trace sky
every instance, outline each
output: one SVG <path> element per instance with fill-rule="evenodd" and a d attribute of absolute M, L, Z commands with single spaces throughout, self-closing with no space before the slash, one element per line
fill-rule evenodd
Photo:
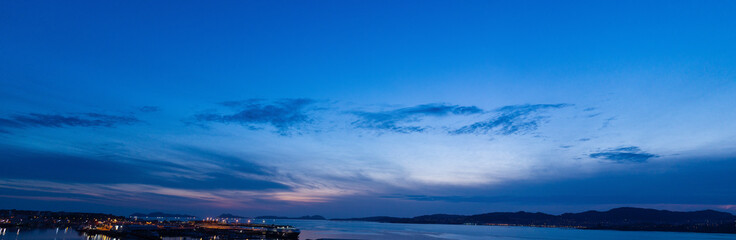
<path fill-rule="evenodd" d="M 159 211 L 207 216 L 229 213 L 247 216 L 270 215 L 296 216 L 318 214 L 328 217 L 411 216 L 436 213 L 473 214 L 497 211 L 540 211 L 554 214 L 628 206 L 687 211 L 709 209 L 736 213 L 736 14 L 736 1 L 331 1 L 0 1 L 0 208 L 103 212 L 119 214 Z"/>

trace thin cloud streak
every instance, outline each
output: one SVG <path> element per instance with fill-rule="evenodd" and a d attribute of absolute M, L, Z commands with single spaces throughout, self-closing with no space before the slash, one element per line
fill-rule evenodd
<path fill-rule="evenodd" d="M 52 114 L 30 113 L 29 114 L 19 115 L 14 115 L 7 118 L 0 118 L 0 128 L 18 128 L 41 127 L 59 128 L 72 127 L 105 127 L 109 128 L 121 125 L 130 125 L 143 122 L 134 116 L 125 116 L 96 113 L 70 114 L 65 115 L 59 114 Z"/>
<path fill-rule="evenodd" d="M 456 115 L 463 115 L 482 114 L 483 110 L 475 106 L 465 106 L 441 104 L 426 104 L 392 110 L 375 112 L 357 111 L 351 112 L 360 118 L 352 123 L 357 128 L 369 129 L 383 131 L 388 131 L 400 133 L 411 133 L 422 132 L 428 127 L 409 124 L 421 121 L 424 117 L 442 117 Z"/>
<path fill-rule="evenodd" d="M 288 135 L 299 129 L 302 126 L 311 122 L 308 112 L 310 111 L 309 106 L 314 104 L 315 100 L 300 98 L 302 99 L 282 99 L 271 102 L 255 99 L 243 101 L 227 101 L 220 104 L 234 109 L 238 112 L 231 114 L 220 114 L 208 113 L 198 114 L 194 116 L 197 122 L 202 122 L 237 123 L 252 129 L 261 129 L 265 125 L 269 125 L 274 128 L 276 132 L 282 135 Z"/>
<path fill-rule="evenodd" d="M 465 126 L 450 132 L 453 134 L 497 134 L 504 135 L 521 134 L 530 132 L 536 130 L 545 118 L 543 115 L 539 115 L 540 112 L 547 110 L 564 108 L 572 106 L 572 104 L 528 104 L 524 105 L 516 105 L 506 106 L 496 109 L 493 117 L 485 121 L 478 122 Z"/>
<path fill-rule="evenodd" d="M 607 150 L 600 152 L 589 154 L 590 158 L 600 159 L 618 163 L 643 163 L 649 160 L 649 159 L 658 157 L 658 155 L 653 154 L 642 151 L 639 147 L 633 146 L 629 146 L 627 147 L 621 147 Z"/>
<path fill-rule="evenodd" d="M 340 189 L 310 188 L 280 191 L 256 191 L 234 190 L 216 190 L 208 189 L 198 190 L 179 188 L 172 188 L 149 184 L 66 184 L 48 181 L 5 179 L 0 179 L 0 189 L 10 189 L 41 193 L 64 194 L 82 196 L 77 198 L 65 197 L 79 201 L 92 201 L 84 199 L 90 197 L 97 200 L 114 201 L 146 201 L 148 195 L 152 194 L 165 197 L 186 199 L 190 202 L 219 207 L 245 207 L 246 203 L 263 201 L 270 202 L 274 201 L 285 203 L 307 203 L 326 202 L 335 197 L 355 194 L 355 192 Z M 54 197 L 35 197 L 36 200 L 54 200 Z"/>

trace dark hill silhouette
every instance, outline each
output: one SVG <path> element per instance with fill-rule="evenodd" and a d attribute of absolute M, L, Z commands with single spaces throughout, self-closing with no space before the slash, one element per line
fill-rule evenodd
<path fill-rule="evenodd" d="M 688 224 L 711 223 L 733 222 L 736 218 L 733 214 L 709 210 L 689 212 L 679 212 L 663 210 L 647 209 L 625 207 L 612 209 L 604 212 L 594 211 L 590 211 L 579 213 L 568 213 L 560 215 L 561 220 L 571 221 L 579 224 L 586 225 L 594 224 L 611 225 L 642 224 L 642 223 L 653 224 Z"/>
<path fill-rule="evenodd" d="M 219 214 L 218 218 L 248 218 L 246 217 L 235 215 L 228 213 L 224 213 L 220 215 Z"/>
<path fill-rule="evenodd" d="M 295 217 L 275 216 L 262 216 L 254 217 L 257 219 L 290 219 L 309 220 L 326 220 L 326 218 L 322 216 L 318 215 L 305 215 L 307 216 Z"/>
<path fill-rule="evenodd" d="M 702 232 L 736 233 L 736 216 L 728 213 L 711 210 L 688 212 L 683 212 L 627 207 L 623 207 L 601 212 L 597 211 L 589 211 L 578 213 L 567 213 L 559 215 L 554 215 L 542 213 L 518 212 L 499 212 L 471 215 L 459 215 L 439 214 L 419 216 L 411 218 L 401 218 L 380 216 L 376 217 L 341 219 L 332 219 L 339 220 L 366 221 L 396 223 L 449 224 L 474 224 L 497 225 L 544 226 L 555 227 L 569 227 L 593 229 L 636 230 L 659 231 Z"/>
<path fill-rule="evenodd" d="M 129 216 L 134 217 L 146 217 L 153 218 L 157 217 L 172 218 L 177 218 L 175 217 L 184 218 L 193 218 L 197 216 L 195 216 L 183 214 L 172 214 L 160 212 L 153 212 L 148 214 L 140 213 L 134 213 Z"/>
<path fill-rule="evenodd" d="M 558 220 L 558 216 L 537 212 L 538 213 L 533 213 L 521 211 L 519 212 L 503 212 L 489 213 L 469 216 L 465 219 L 469 223 L 484 223 L 501 224 L 524 225 L 551 225 L 555 224 Z"/>

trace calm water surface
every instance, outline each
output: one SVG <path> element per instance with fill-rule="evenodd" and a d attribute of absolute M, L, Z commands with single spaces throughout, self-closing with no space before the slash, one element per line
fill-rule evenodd
<path fill-rule="evenodd" d="M 598 230 L 586 230 L 555 228 L 484 226 L 426 224 L 397 224 L 362 222 L 353 222 L 310 220 L 267 220 L 267 223 L 292 225 L 301 229 L 300 239 L 386 239 L 390 240 L 407 239 L 466 239 L 473 240 L 477 239 L 504 240 L 568 240 L 638 240 L 693 240 L 736 239 L 736 234 L 673 233 L 665 232 L 633 232 Z M 71 229 L 64 229 L 22 230 L 7 228 L 9 229 L 0 229 L 0 240 L 19 240 L 23 239 L 32 240 L 107 240 L 107 238 L 99 237 L 87 237 Z"/>

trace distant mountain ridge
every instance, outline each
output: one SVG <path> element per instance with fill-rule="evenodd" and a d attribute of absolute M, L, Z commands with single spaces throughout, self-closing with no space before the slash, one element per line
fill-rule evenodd
<path fill-rule="evenodd" d="M 254 218 L 258 219 L 291 219 L 310 220 L 326 220 L 326 218 L 320 215 L 308 215 L 299 217 L 295 217 L 275 216 L 260 216 Z"/>
<path fill-rule="evenodd" d="M 189 215 L 183 214 L 172 214 L 160 212 L 153 212 L 148 214 L 140 213 L 134 213 L 129 216 L 132 217 L 144 217 L 155 218 L 159 217 L 168 218 L 177 218 L 175 217 L 184 218 L 196 218 L 196 216 Z"/>
<path fill-rule="evenodd" d="M 409 218 L 388 217 L 384 216 L 360 218 L 336 219 L 331 220 L 358 221 L 365 221 L 395 223 L 451 224 L 513 225 L 530 226 L 569 227 L 592 229 L 634 230 L 649 231 L 707 232 L 722 233 L 736 233 L 736 218 L 733 214 L 711 210 L 688 212 L 683 212 L 627 207 L 617 208 L 606 211 L 589 211 L 578 213 L 567 213 L 559 215 L 553 215 L 539 212 L 535 213 L 521 211 L 517 212 L 497 212 L 473 215 L 458 215 L 442 214 L 426 215 Z"/>
<path fill-rule="evenodd" d="M 228 213 L 224 213 L 220 215 L 216 218 L 249 218 L 247 217 L 235 215 Z"/>

